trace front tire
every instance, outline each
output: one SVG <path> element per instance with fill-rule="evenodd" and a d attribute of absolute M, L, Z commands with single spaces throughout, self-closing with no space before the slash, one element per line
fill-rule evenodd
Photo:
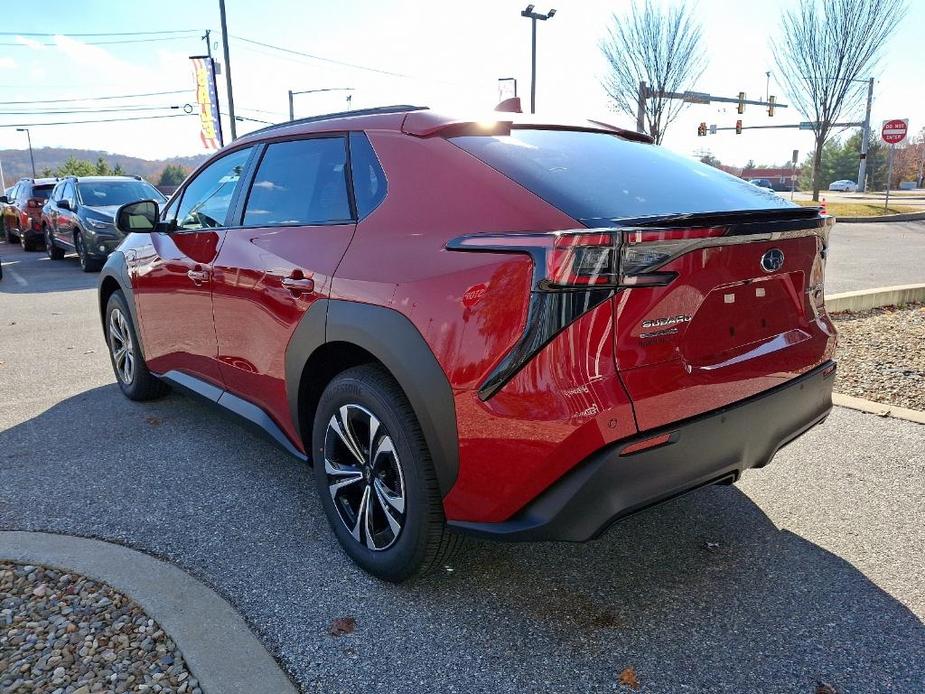
<path fill-rule="evenodd" d="M 316 413 L 312 434 L 312 453 L 316 486 L 331 528 L 344 550 L 361 568 L 384 581 L 399 582 L 423 574 L 440 565 L 456 548 L 462 538 L 447 531 L 441 496 L 432 461 L 415 415 L 402 390 L 389 374 L 372 364 L 347 369 L 333 379 L 322 394 Z"/>
<path fill-rule="evenodd" d="M 74 236 L 75 242 L 75 248 L 77 252 L 81 269 L 83 272 L 90 273 L 97 272 L 101 270 L 103 263 L 102 261 L 89 257 L 81 232 L 77 231 Z"/>
<path fill-rule="evenodd" d="M 121 291 L 116 291 L 110 297 L 107 303 L 104 326 L 105 336 L 115 376 L 118 384 L 125 396 L 132 400 L 139 401 L 149 400 L 162 396 L 167 390 L 167 386 L 153 375 L 148 369 L 141 354 L 137 335 L 126 300 Z"/>

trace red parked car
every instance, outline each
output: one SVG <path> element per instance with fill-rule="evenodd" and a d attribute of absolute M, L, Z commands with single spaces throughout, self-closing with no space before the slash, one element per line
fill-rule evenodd
<path fill-rule="evenodd" d="M 502 539 L 583 541 L 600 535 L 615 519 L 701 486 L 735 481 L 746 469 L 767 465 L 778 450 L 829 415 L 836 333 L 824 307 L 823 276 L 830 219 L 710 167 L 666 151 L 642 135 L 594 122 L 570 124 L 513 116 L 486 122 L 446 117 L 418 107 L 390 107 L 302 120 L 270 127 L 238 139 L 191 175 L 162 211 L 153 200 L 122 206 L 116 224 L 129 235 L 103 268 L 98 301 L 119 387 L 133 400 L 157 397 L 169 383 L 191 391 L 255 424 L 289 452 L 313 463 L 315 481 L 332 529 L 346 551 L 362 568 L 386 580 L 401 580 L 439 564 L 463 533 Z"/>
<path fill-rule="evenodd" d="M 6 206 L 4 213 L 4 228 L 6 240 L 11 243 L 16 237 L 25 251 L 33 251 L 44 248 L 44 234 L 42 224 L 42 209 L 58 179 L 54 178 L 23 178 L 13 188 L 10 194 L 0 197 L 0 201 Z"/>

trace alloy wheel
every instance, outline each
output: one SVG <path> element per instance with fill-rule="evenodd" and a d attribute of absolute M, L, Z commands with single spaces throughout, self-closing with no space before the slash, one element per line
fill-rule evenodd
<path fill-rule="evenodd" d="M 128 323 L 124 315 L 119 308 L 114 308 L 110 314 L 108 330 L 109 345 L 118 378 L 126 385 L 130 385 L 134 379 L 135 363 L 135 358 L 132 338 Z"/>
<path fill-rule="evenodd" d="M 82 269 L 86 269 L 87 261 L 86 253 L 81 235 L 78 233 L 75 239 L 75 245 L 79 260 L 80 265 Z"/>
<path fill-rule="evenodd" d="M 46 251 L 49 257 L 52 257 L 54 249 L 53 243 L 51 239 L 50 231 L 47 227 L 44 234 L 45 238 Z"/>
<path fill-rule="evenodd" d="M 328 423 L 324 440 L 324 463 L 328 486 L 335 509 L 347 529 L 356 541 L 373 551 L 384 551 L 396 542 L 405 524 L 406 514 L 405 482 L 400 461 L 392 438 L 380 420 L 366 408 L 356 404 L 345 404 L 336 411 Z"/>

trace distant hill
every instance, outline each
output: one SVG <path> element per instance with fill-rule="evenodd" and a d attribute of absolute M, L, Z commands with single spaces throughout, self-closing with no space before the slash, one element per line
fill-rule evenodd
<path fill-rule="evenodd" d="M 103 157 L 112 168 L 118 163 L 128 175 L 139 175 L 156 184 L 160 174 L 167 164 L 179 165 L 189 170 L 197 166 L 207 158 L 207 154 L 182 157 L 175 157 L 159 160 L 150 160 L 98 150 L 46 147 L 33 150 L 36 170 L 39 176 L 44 168 L 56 168 L 61 165 L 70 157 L 96 162 L 99 157 Z M 28 150 L 8 150 L 0 150 L 0 156 L 6 185 L 9 186 L 22 177 L 31 176 L 32 171 Z"/>

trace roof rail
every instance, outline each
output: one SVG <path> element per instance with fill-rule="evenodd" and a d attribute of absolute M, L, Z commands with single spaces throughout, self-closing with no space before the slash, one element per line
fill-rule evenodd
<path fill-rule="evenodd" d="M 384 106 L 330 113 L 287 121 L 271 125 L 248 133 L 241 137 L 248 137 L 252 135 L 269 132 L 281 128 L 294 125 L 306 124 L 345 117 L 400 113 L 412 111 L 429 110 L 428 106 L 398 105 Z"/>

